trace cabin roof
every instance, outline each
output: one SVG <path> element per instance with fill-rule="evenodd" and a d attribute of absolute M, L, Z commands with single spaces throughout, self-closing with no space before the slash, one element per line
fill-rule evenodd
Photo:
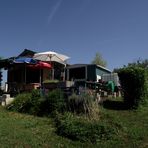
<path fill-rule="evenodd" d="M 28 49 L 24 49 L 24 51 L 17 56 L 19 57 L 33 57 L 36 52 Z"/>
<path fill-rule="evenodd" d="M 96 66 L 96 68 L 101 69 L 106 71 L 111 72 L 110 70 L 100 65 L 92 64 L 75 64 L 67 66 L 67 69 L 80 68 L 80 67 L 91 66 Z"/>

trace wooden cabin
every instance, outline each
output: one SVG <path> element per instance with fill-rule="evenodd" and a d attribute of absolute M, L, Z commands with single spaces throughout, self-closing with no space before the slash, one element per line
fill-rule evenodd
<path fill-rule="evenodd" d="M 110 74 L 111 72 L 111 71 L 99 65 L 91 64 L 76 64 L 68 66 L 66 68 L 66 76 L 67 80 L 85 81 L 98 81 L 98 79 L 101 79 L 102 75 L 105 74 Z"/>
<path fill-rule="evenodd" d="M 50 62 L 51 66 L 52 64 L 52 70 L 51 68 L 49 69 L 46 68 L 38 69 L 27 66 L 29 65 L 25 63 L 13 63 L 13 60 L 16 58 L 21 57 L 32 58 L 33 56 L 36 52 L 26 49 L 23 52 L 16 57 L 3 60 L 0 60 L 0 68 L 3 68 L 7 70 L 7 83 L 6 81 L 7 88 L 6 92 L 17 92 L 30 91 L 33 89 L 38 89 L 44 81 L 52 79 L 51 78 L 51 74 L 55 80 L 62 80 L 63 73 L 64 69 L 64 65 L 61 64 L 56 62 Z"/>

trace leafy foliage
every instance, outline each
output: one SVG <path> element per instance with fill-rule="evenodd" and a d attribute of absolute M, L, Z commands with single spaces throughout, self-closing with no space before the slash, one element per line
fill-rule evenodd
<path fill-rule="evenodd" d="M 104 67 L 108 66 L 107 65 L 107 62 L 103 59 L 101 54 L 98 52 L 97 52 L 92 62 L 91 63 L 93 64 L 100 65 Z"/>
<path fill-rule="evenodd" d="M 2 76 L 3 78 L 2 73 L 2 69 L 0 67 L 0 96 L 2 93 L 2 88 L 1 90 L 2 82 Z M 0 61 L 2 59 L 0 56 Z"/>
<path fill-rule="evenodd" d="M 130 108 L 138 108 L 140 105 L 145 103 L 147 98 L 148 92 L 147 87 L 148 89 L 147 80 L 147 70 L 144 69 L 144 68 L 133 66 L 134 67 L 130 66 L 132 67 L 128 67 L 120 69 L 119 72 L 118 72 L 121 84 L 124 94 L 124 101 L 126 105 Z"/>
<path fill-rule="evenodd" d="M 63 93 L 60 89 L 57 89 L 53 90 L 50 92 L 48 94 L 45 98 L 45 99 L 41 106 L 40 105 L 42 112 L 43 110 L 44 114 L 48 113 L 49 114 L 53 113 L 57 111 L 58 112 L 62 112 L 66 109 L 66 105 L 65 100 Z"/>
<path fill-rule="evenodd" d="M 19 112 L 32 114 L 37 115 L 39 112 L 40 111 L 39 106 L 41 102 L 42 102 L 41 97 L 39 90 L 34 90 L 30 93 L 26 93 L 18 94 L 14 100 L 11 104 L 7 106 L 7 109 L 14 111 L 18 111 Z"/>
<path fill-rule="evenodd" d="M 58 80 L 53 80 L 47 79 L 42 82 L 44 83 L 58 83 L 60 81 Z"/>
<path fill-rule="evenodd" d="M 8 104 L 7 109 L 24 113 L 26 113 L 39 116 L 47 116 L 53 112 L 57 111 L 62 112 L 65 108 L 65 103 L 63 95 L 61 91 L 59 90 L 54 90 L 48 93 L 48 95 L 43 97 L 41 94 L 40 90 L 34 90 L 30 93 L 25 93 L 17 95 L 13 102 L 9 105 Z"/>
<path fill-rule="evenodd" d="M 142 60 L 143 59 L 138 59 L 137 61 L 130 63 L 129 62 L 127 66 L 125 65 L 124 64 L 124 68 L 131 67 L 140 67 L 148 70 L 148 59 Z M 115 68 L 113 71 L 113 72 L 117 73 L 119 73 L 117 72 L 121 70 L 119 68 Z"/>
<path fill-rule="evenodd" d="M 88 141 L 92 143 L 97 143 L 97 141 L 104 140 L 108 140 L 112 138 L 112 136 L 116 134 L 116 128 L 115 128 L 110 124 L 106 122 L 100 122 L 102 121 L 94 122 L 88 121 L 88 120 L 75 115 L 68 112 L 66 112 L 63 116 L 59 115 L 57 116 L 56 120 L 57 132 L 58 134 L 71 139 L 74 140 L 78 140 L 84 142 L 88 142 Z"/>
<path fill-rule="evenodd" d="M 128 64 L 128 68 L 129 67 L 133 66 L 132 67 L 138 66 L 136 67 L 147 68 L 148 70 L 148 59 L 142 60 L 143 59 L 139 59 L 135 62 L 131 63 Z"/>

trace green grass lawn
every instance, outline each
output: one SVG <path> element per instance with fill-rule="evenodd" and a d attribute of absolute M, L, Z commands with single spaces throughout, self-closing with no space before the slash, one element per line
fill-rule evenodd
<path fill-rule="evenodd" d="M 148 106 L 143 107 L 143 108 L 136 111 L 132 110 L 126 110 L 123 106 L 122 101 L 109 101 L 108 105 L 104 105 L 104 107 L 103 109 L 102 107 L 103 119 L 108 120 L 112 120 L 114 124 L 115 123 L 119 123 L 117 124 L 121 126 L 121 129 L 118 134 L 118 138 L 115 140 L 109 141 L 110 147 L 123 147 L 136 148 L 148 148 Z"/>
<path fill-rule="evenodd" d="M 21 114 L 19 113 L 9 112 L 4 109 L 0 106 L 0 148 L 22 148 L 36 148 L 41 147 L 45 148 L 68 147 L 66 148 L 73 147 L 83 147 L 87 147 L 88 144 L 86 144 L 78 142 L 74 142 L 68 139 L 58 136 L 55 132 L 54 124 L 51 119 L 45 118 L 41 118 L 28 115 Z M 92 144 L 88 145 L 91 146 L 91 145 Z"/>
<path fill-rule="evenodd" d="M 105 141 L 100 141 L 95 145 L 88 143 L 82 143 L 78 141 L 74 141 L 58 136 L 55 132 L 55 127 L 52 119 L 48 118 L 41 118 L 28 115 L 21 114 L 7 111 L 0 106 L 0 148 L 6 147 L 11 148 L 12 147 L 18 148 L 22 147 L 29 148 L 36 147 L 34 148 L 41 147 L 45 148 L 67 147 L 67 148 L 72 147 L 98 147 L 105 148 L 103 147 L 124 148 L 148 148 L 148 108 L 146 107 L 139 111 L 132 111 L 126 110 L 122 107 L 122 103 L 117 101 L 112 102 L 107 102 L 100 110 L 101 117 L 100 120 L 104 120 L 112 122 L 112 124 L 117 124 L 117 126 L 120 126 L 119 130 L 116 136 L 109 140 Z"/>

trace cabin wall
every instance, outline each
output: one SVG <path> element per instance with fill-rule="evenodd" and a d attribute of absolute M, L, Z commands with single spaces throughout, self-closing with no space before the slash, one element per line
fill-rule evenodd
<path fill-rule="evenodd" d="M 87 81 L 96 81 L 96 76 L 95 67 L 96 69 L 95 65 L 88 65 L 87 68 Z"/>

